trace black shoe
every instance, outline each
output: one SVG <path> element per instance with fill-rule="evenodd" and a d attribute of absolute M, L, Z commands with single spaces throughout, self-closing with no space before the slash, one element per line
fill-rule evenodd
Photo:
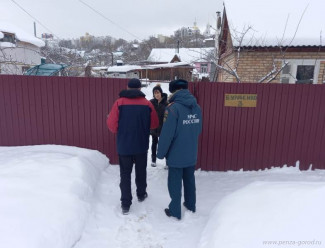
<path fill-rule="evenodd" d="M 146 193 L 142 196 L 138 196 L 138 200 L 139 202 L 143 202 L 148 196 L 148 194 Z"/>
<path fill-rule="evenodd" d="M 183 206 L 188 210 L 194 213 L 195 213 L 195 210 L 192 210 L 187 207 L 185 203 L 186 202 L 183 202 Z"/>
<path fill-rule="evenodd" d="M 166 215 L 166 216 L 171 217 L 173 217 L 179 220 L 181 219 L 177 217 L 171 215 L 169 208 L 165 208 L 167 209 L 164 209 L 164 211 Z"/>
<path fill-rule="evenodd" d="M 157 166 L 155 162 L 152 162 L 151 165 L 151 167 L 156 167 Z"/>
<path fill-rule="evenodd" d="M 163 210 L 165 211 L 165 214 L 169 217 L 171 217 L 171 214 L 169 209 L 167 208 Z"/>
<path fill-rule="evenodd" d="M 130 207 L 123 207 L 122 205 L 121 209 L 122 207 L 122 214 L 124 215 L 128 215 L 129 213 Z"/>

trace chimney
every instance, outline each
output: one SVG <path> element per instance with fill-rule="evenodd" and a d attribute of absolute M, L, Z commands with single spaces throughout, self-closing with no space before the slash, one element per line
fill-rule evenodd
<path fill-rule="evenodd" d="M 220 30 L 221 26 L 221 13 L 219 10 L 217 13 L 216 11 L 217 17 L 217 29 Z"/>
<path fill-rule="evenodd" d="M 34 21 L 34 36 L 37 37 L 36 34 L 36 23 Z"/>
<path fill-rule="evenodd" d="M 217 16 L 216 24 L 215 41 L 215 58 L 216 64 L 219 64 L 219 50 L 220 42 L 221 26 L 222 26 L 221 21 L 222 23 L 221 16 L 221 12 L 219 11 L 216 12 Z M 218 77 L 218 70 L 216 70 L 213 80 L 213 81 L 217 81 Z"/>
<path fill-rule="evenodd" d="M 221 38 L 219 38 L 221 31 L 221 12 L 219 11 L 215 13 L 217 14 L 216 26 L 215 41 L 215 56 L 218 61 L 219 55 L 219 39 Z"/>

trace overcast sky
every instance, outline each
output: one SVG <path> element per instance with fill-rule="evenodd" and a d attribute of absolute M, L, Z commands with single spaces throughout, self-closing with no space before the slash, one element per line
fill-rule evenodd
<path fill-rule="evenodd" d="M 319 40 L 321 35 L 324 42 L 325 30 L 325 0 L 243 0 L 241 4 L 239 0 L 225 0 L 227 14 L 231 28 L 241 31 L 245 27 L 251 26 L 255 37 L 268 39 L 281 39 L 283 35 L 285 38 L 290 39 L 294 37 L 297 39 L 304 39 Z"/>
<path fill-rule="evenodd" d="M 215 27 L 216 11 L 222 11 L 223 0 L 93 0 L 0 0 L 0 20 L 9 21 L 33 34 L 33 19 L 13 2 L 15 2 L 31 15 L 42 23 L 47 29 L 37 23 L 37 33 L 39 37 L 44 32 L 53 34 L 61 38 L 78 38 L 87 32 L 96 36 L 104 36 L 109 35 L 116 38 L 123 38 L 127 40 L 145 39 L 152 35 L 162 34 L 171 35 L 177 28 L 193 26 L 195 19 L 202 32 L 208 23 Z M 294 32 L 305 8 L 307 7 L 299 29 L 298 36 L 319 36 L 320 32 L 325 32 L 325 0 L 225 0 L 228 16 L 232 19 L 235 26 L 243 24 L 252 25 L 258 32 L 262 31 L 272 35 L 278 30 L 282 33 L 288 19 L 288 28 L 287 33 Z M 90 8 L 93 8 L 101 14 L 96 13 Z M 256 14 L 251 14 L 253 9 Z M 81 2 L 87 3 L 89 7 Z"/>
<path fill-rule="evenodd" d="M 151 35 L 163 34 L 170 35 L 177 29 L 184 26 L 186 27 L 193 26 L 195 19 L 200 28 L 204 29 L 209 22 L 215 26 L 216 11 L 222 11 L 222 0 L 201 0 L 197 1 L 191 0 L 0 0 L 0 20 L 4 20 L 12 22 L 28 31 L 33 32 L 33 24 L 34 20 L 14 3 L 15 2 L 25 9 L 28 13 L 41 22 L 48 30 L 37 24 L 37 31 L 38 35 L 44 32 L 51 32 L 61 38 L 74 38 L 82 36 L 87 32 L 96 36 L 103 36 L 108 35 L 118 38 L 123 38 L 128 40 L 148 38 Z M 82 2 L 87 4 L 102 14 L 104 17 L 96 13 Z"/>

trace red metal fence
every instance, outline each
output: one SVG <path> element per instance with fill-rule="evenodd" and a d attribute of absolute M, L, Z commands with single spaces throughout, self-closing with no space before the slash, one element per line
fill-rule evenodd
<path fill-rule="evenodd" d="M 325 169 L 325 85 L 269 84 L 244 83 L 240 84 L 230 83 L 202 83 L 195 84 L 193 89 L 203 112 L 203 130 L 199 149 L 198 167 L 204 170 L 216 170 L 220 171 L 233 170 L 255 170 L 269 168 L 273 166 L 281 166 L 285 164 L 292 166 L 299 160 L 301 169 L 306 170 L 312 163 L 314 168 Z M 257 104 L 256 108 L 234 107 L 224 107 L 225 93 L 236 94 L 257 94 Z"/>
<path fill-rule="evenodd" d="M 47 144 L 55 144 L 75 146 L 98 150 L 107 155 L 110 159 L 111 163 L 118 163 L 118 158 L 116 152 L 115 136 L 108 131 L 106 124 L 106 118 L 121 89 L 126 87 L 127 80 L 116 79 L 88 78 L 58 77 L 14 76 L 6 76 L 0 75 L 0 146 L 13 146 Z"/>
<path fill-rule="evenodd" d="M 190 88 L 198 100 L 203 112 L 203 130 L 200 140 L 198 160 L 198 168 L 205 170 L 256 170 L 287 164 L 293 166 L 298 159 L 302 169 L 308 169 L 310 164 L 315 168 L 325 169 L 325 85 L 252 84 L 214 83 L 201 83 L 190 83 Z M 0 75 L 0 146 L 7 146 L 50 144 L 56 144 L 76 146 L 98 150 L 107 155 L 113 164 L 118 163 L 116 151 L 115 136 L 110 133 L 106 126 L 106 117 L 120 90 L 126 87 L 127 80 L 117 79 L 90 78 L 44 77 L 20 76 L 6 76 Z M 256 108 L 230 107 L 224 107 L 224 97 L 226 93 L 237 94 L 257 94 L 257 104 Z"/>

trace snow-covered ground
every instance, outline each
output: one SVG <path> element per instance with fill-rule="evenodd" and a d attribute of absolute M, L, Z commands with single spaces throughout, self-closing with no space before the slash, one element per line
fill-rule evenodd
<path fill-rule="evenodd" d="M 47 145 L 47 146 L 12 147 L 0 147 L 0 247 L 9 248 L 17 248 L 72 247 L 80 238 L 94 201 L 94 193 L 99 179 L 103 171 L 108 165 L 108 159 L 102 154 L 96 151 L 72 147 Z"/>
<path fill-rule="evenodd" d="M 194 214 L 182 208 L 182 221 L 166 217 L 163 210 L 170 203 L 167 188 L 167 170 L 163 169 L 165 162 L 159 159 L 157 168 L 148 167 L 148 198 L 141 203 L 134 199 L 129 216 L 122 215 L 120 207 L 119 170 L 118 165 L 109 165 L 106 157 L 95 151 L 63 146 L 36 146 L 11 148 L 0 147 L 0 247 L 11 248 L 36 248 L 40 247 L 55 248 L 177 248 L 181 247 L 192 248 L 213 248 L 312 247 L 325 247 L 323 224 L 325 220 L 325 171 L 299 171 L 298 166 L 278 168 L 262 171 L 242 172 L 205 172 L 200 170 L 196 172 L 197 197 L 197 210 Z M 143 90 L 150 99 L 155 83 Z M 135 184 L 133 174 L 132 189 L 135 197 Z M 162 87 L 167 92 L 168 83 Z"/>
<path fill-rule="evenodd" d="M 77 248 L 104 247 L 124 248 L 128 247 L 145 248 L 153 247 L 174 248 L 182 247 L 193 248 L 220 248 L 244 248 L 279 247 L 278 243 L 263 244 L 263 241 L 269 242 L 292 241 L 298 242 L 316 240 L 322 243 L 315 247 L 325 247 L 323 224 L 325 219 L 324 206 L 325 208 L 324 187 L 325 171 L 308 171 L 302 172 L 296 168 L 275 168 L 267 171 L 251 172 L 208 172 L 196 171 L 197 195 L 197 212 L 193 214 L 183 208 L 182 221 L 166 217 L 163 210 L 169 203 L 169 197 L 167 189 L 167 171 L 163 169 L 164 162 L 159 160 L 158 168 L 148 167 L 148 192 L 149 196 L 142 204 L 134 200 L 129 216 L 123 216 L 120 212 L 119 172 L 117 166 L 109 166 L 102 176 L 101 182 L 97 192 L 97 200 L 94 210 L 80 242 L 76 246 Z M 135 195 L 135 187 L 133 179 L 133 195 Z"/>

